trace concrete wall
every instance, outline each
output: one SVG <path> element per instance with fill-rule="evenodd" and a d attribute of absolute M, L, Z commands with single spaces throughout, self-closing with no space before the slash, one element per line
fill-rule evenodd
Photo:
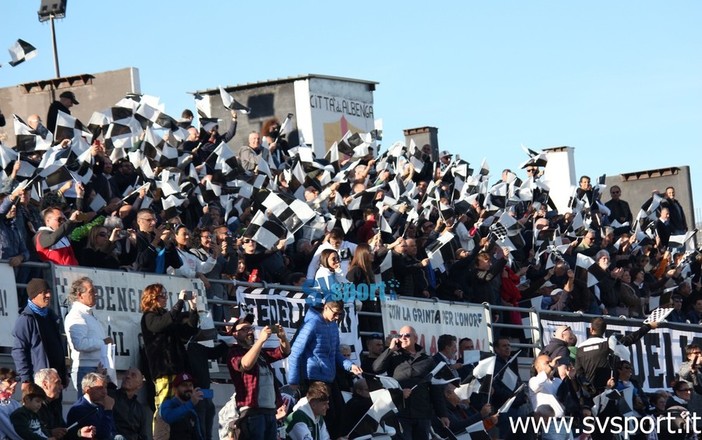
<path fill-rule="evenodd" d="M 676 197 L 683 208 L 686 217 L 688 229 L 693 229 L 695 225 L 695 214 L 693 202 L 690 172 L 689 166 L 682 166 L 625 173 L 607 176 L 605 182 L 608 188 L 602 196 L 602 202 L 610 201 L 609 188 L 614 185 L 619 185 L 622 191 L 621 198 L 627 201 L 635 219 L 642 204 L 652 196 L 652 191 L 657 190 L 664 196 L 666 187 L 673 186 L 676 191 Z M 597 176 L 591 176 L 594 180 Z M 698 233 L 698 243 L 700 238 Z"/>
<path fill-rule="evenodd" d="M 425 144 L 429 144 L 432 148 L 432 161 L 438 161 L 439 155 L 438 128 L 434 127 L 425 127 L 421 127 L 402 130 L 405 137 L 405 144 L 409 149 L 410 141 L 413 139 L 417 147 L 421 149 Z"/>
<path fill-rule="evenodd" d="M 71 114 L 87 125 L 94 111 L 111 107 L 128 93 L 140 93 L 140 85 L 138 69 L 130 67 L 118 70 L 93 74 L 85 74 L 24 84 L 0 89 L 0 101 L 7 120 L 7 125 L 1 129 L 5 132 L 7 145 L 15 146 L 14 127 L 12 113 L 16 114 L 26 121 L 29 115 L 36 113 L 45 121 L 50 103 L 63 92 L 69 90 L 73 91 L 80 104 L 72 107 Z"/>

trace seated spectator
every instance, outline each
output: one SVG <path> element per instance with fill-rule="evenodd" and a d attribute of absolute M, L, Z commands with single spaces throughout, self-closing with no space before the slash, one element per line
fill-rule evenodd
<path fill-rule="evenodd" d="M 138 271 L 162 274 L 166 274 L 166 267 L 179 268 L 182 264 L 181 260 L 173 243 L 173 232 L 168 228 L 168 224 L 164 224 L 156 228 L 156 224 L 157 220 L 154 211 L 150 209 L 141 209 L 137 214 L 137 245 L 136 270 Z"/>
<path fill-rule="evenodd" d="M 86 245 L 78 252 L 78 260 L 81 266 L 109 269 L 120 269 L 120 262 L 114 252 L 118 241 L 120 237 L 121 228 L 113 228 L 110 232 L 105 226 L 95 226 L 88 232 L 88 239 Z"/>
<path fill-rule="evenodd" d="M 178 373 L 172 383 L 172 387 L 174 390 L 174 397 L 163 402 L 159 409 L 161 418 L 170 426 L 170 440 L 200 440 L 201 436 L 200 432 L 199 421 L 195 409 L 199 401 L 203 398 L 202 393 L 199 388 L 194 388 L 193 377 L 187 373 Z"/>
<path fill-rule="evenodd" d="M 132 367 L 127 370 L 122 378 L 121 387 L 115 391 L 108 390 L 108 394 L 114 399 L 113 415 L 117 433 L 122 436 L 127 440 L 148 440 L 151 428 L 150 421 L 145 408 L 137 399 L 137 394 L 144 384 L 144 377 L 139 369 Z"/>
<path fill-rule="evenodd" d="M 22 393 L 22 406 L 14 411 L 10 417 L 14 430 L 22 440 L 39 440 L 48 438 L 51 434 L 46 426 L 42 425 L 40 418 L 37 414 L 43 403 L 46 397 L 42 388 L 35 384 L 29 384 Z"/>
<path fill-rule="evenodd" d="M 44 226 L 40 228 L 34 237 L 34 244 L 41 260 L 51 262 L 58 265 L 75 266 L 79 264 L 69 239 L 69 234 L 78 226 L 80 212 L 75 210 L 67 220 L 61 210 L 57 208 L 48 208 L 43 212 Z"/>
<path fill-rule="evenodd" d="M 13 412 L 21 407 L 21 403 L 13 399 L 13 397 L 17 383 L 16 378 L 16 371 L 4 367 L 0 369 L 0 438 L 4 440 L 23 440 L 14 429 L 10 417 Z"/>
<path fill-rule="evenodd" d="M 85 375 L 81 384 L 81 388 L 84 394 L 72 405 L 67 414 L 67 423 L 70 426 L 76 422 L 79 429 L 87 426 L 94 426 L 96 438 L 100 439 L 115 440 L 123 440 L 122 436 L 117 435 L 116 428 L 113 416 L 114 399 L 107 394 L 107 380 L 105 376 L 101 374 L 92 372 Z M 70 439 L 79 437 L 75 435 L 73 430 L 69 430 L 67 436 Z"/>
<path fill-rule="evenodd" d="M 306 396 L 306 401 L 301 400 L 298 404 L 296 409 L 289 418 L 286 428 L 287 438 L 291 440 L 329 440 L 330 438 L 324 419 L 329 408 L 330 394 L 326 384 L 317 381 L 310 384 Z"/>
<path fill-rule="evenodd" d="M 199 278 L 205 282 L 206 280 L 205 274 L 210 272 L 214 267 L 217 261 L 212 256 L 208 255 L 203 259 L 198 255 L 192 252 L 190 248 L 192 247 L 190 232 L 186 226 L 181 224 L 176 226 L 174 230 L 176 249 L 179 257 L 182 264 L 178 268 L 168 267 L 167 274 L 180 276 L 188 278 Z"/>
<path fill-rule="evenodd" d="M 377 428 L 377 424 L 372 418 L 367 417 L 363 424 L 357 425 L 372 406 L 372 401 L 370 397 L 369 387 L 365 379 L 359 379 L 353 385 L 353 393 L 351 398 L 345 403 L 344 410 L 344 425 L 342 431 L 344 433 L 348 433 L 350 438 L 353 432 L 362 433 L 371 432 L 375 432 Z"/>

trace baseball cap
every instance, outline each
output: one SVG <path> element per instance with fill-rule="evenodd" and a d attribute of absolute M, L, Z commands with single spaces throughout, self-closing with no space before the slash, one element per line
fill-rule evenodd
<path fill-rule="evenodd" d="M 444 150 L 440 152 L 440 157 L 449 157 L 453 155 L 448 151 L 448 150 Z"/>
<path fill-rule="evenodd" d="M 249 313 L 240 318 L 235 320 L 231 325 L 231 334 L 235 331 L 237 326 L 244 323 L 253 324 L 254 320 L 254 315 Z"/>
<path fill-rule="evenodd" d="M 563 325 L 559 326 L 555 329 L 554 334 L 555 337 L 560 339 L 562 337 L 563 333 L 569 330 L 571 330 L 571 327 L 566 325 Z"/>
<path fill-rule="evenodd" d="M 71 91 L 66 91 L 60 94 L 60 98 L 70 99 L 74 105 L 78 105 L 79 103 L 76 98 L 74 93 Z"/>
<path fill-rule="evenodd" d="M 179 386 L 183 383 L 186 382 L 190 382 L 194 384 L 194 380 L 193 376 L 186 372 L 182 372 L 184 373 L 180 373 L 172 380 L 172 385 L 174 388 Z"/>

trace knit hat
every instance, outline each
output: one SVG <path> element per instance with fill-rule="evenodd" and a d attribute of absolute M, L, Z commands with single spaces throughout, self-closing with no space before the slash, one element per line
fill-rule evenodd
<path fill-rule="evenodd" d="M 47 282 L 43 279 L 38 278 L 34 278 L 28 283 L 26 288 L 27 294 L 30 300 L 36 297 L 39 293 L 43 291 L 50 290 L 50 287 Z"/>

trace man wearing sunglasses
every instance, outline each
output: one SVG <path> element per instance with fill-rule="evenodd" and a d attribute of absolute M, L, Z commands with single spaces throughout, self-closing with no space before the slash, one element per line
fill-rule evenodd
<path fill-rule="evenodd" d="M 436 365 L 434 359 L 427 354 L 421 346 L 417 344 L 418 339 L 415 329 L 410 326 L 403 326 L 396 338 L 392 339 L 389 347 L 373 363 L 374 372 L 378 373 L 384 371 L 397 380 L 403 389 L 404 405 L 399 410 L 398 416 L 403 432 L 403 438 L 409 440 L 413 438 L 431 438 L 431 424 L 433 419 L 438 416 L 445 427 L 449 427 L 449 422 L 442 385 L 432 385 L 430 374 Z"/>
<path fill-rule="evenodd" d="M 285 405 L 275 380 L 271 364 L 286 357 L 290 354 L 290 346 L 283 328 L 279 325 L 265 326 L 261 329 L 258 340 L 254 338 L 253 314 L 247 314 L 234 322 L 231 330 L 237 342 L 231 349 L 228 356 L 227 364 L 236 392 L 237 408 L 247 407 L 246 413 L 240 418 L 239 423 L 242 433 L 242 438 L 266 440 L 275 440 L 277 433 L 276 412 Z M 264 343 L 274 334 L 280 341 L 278 348 L 263 348 Z"/>

